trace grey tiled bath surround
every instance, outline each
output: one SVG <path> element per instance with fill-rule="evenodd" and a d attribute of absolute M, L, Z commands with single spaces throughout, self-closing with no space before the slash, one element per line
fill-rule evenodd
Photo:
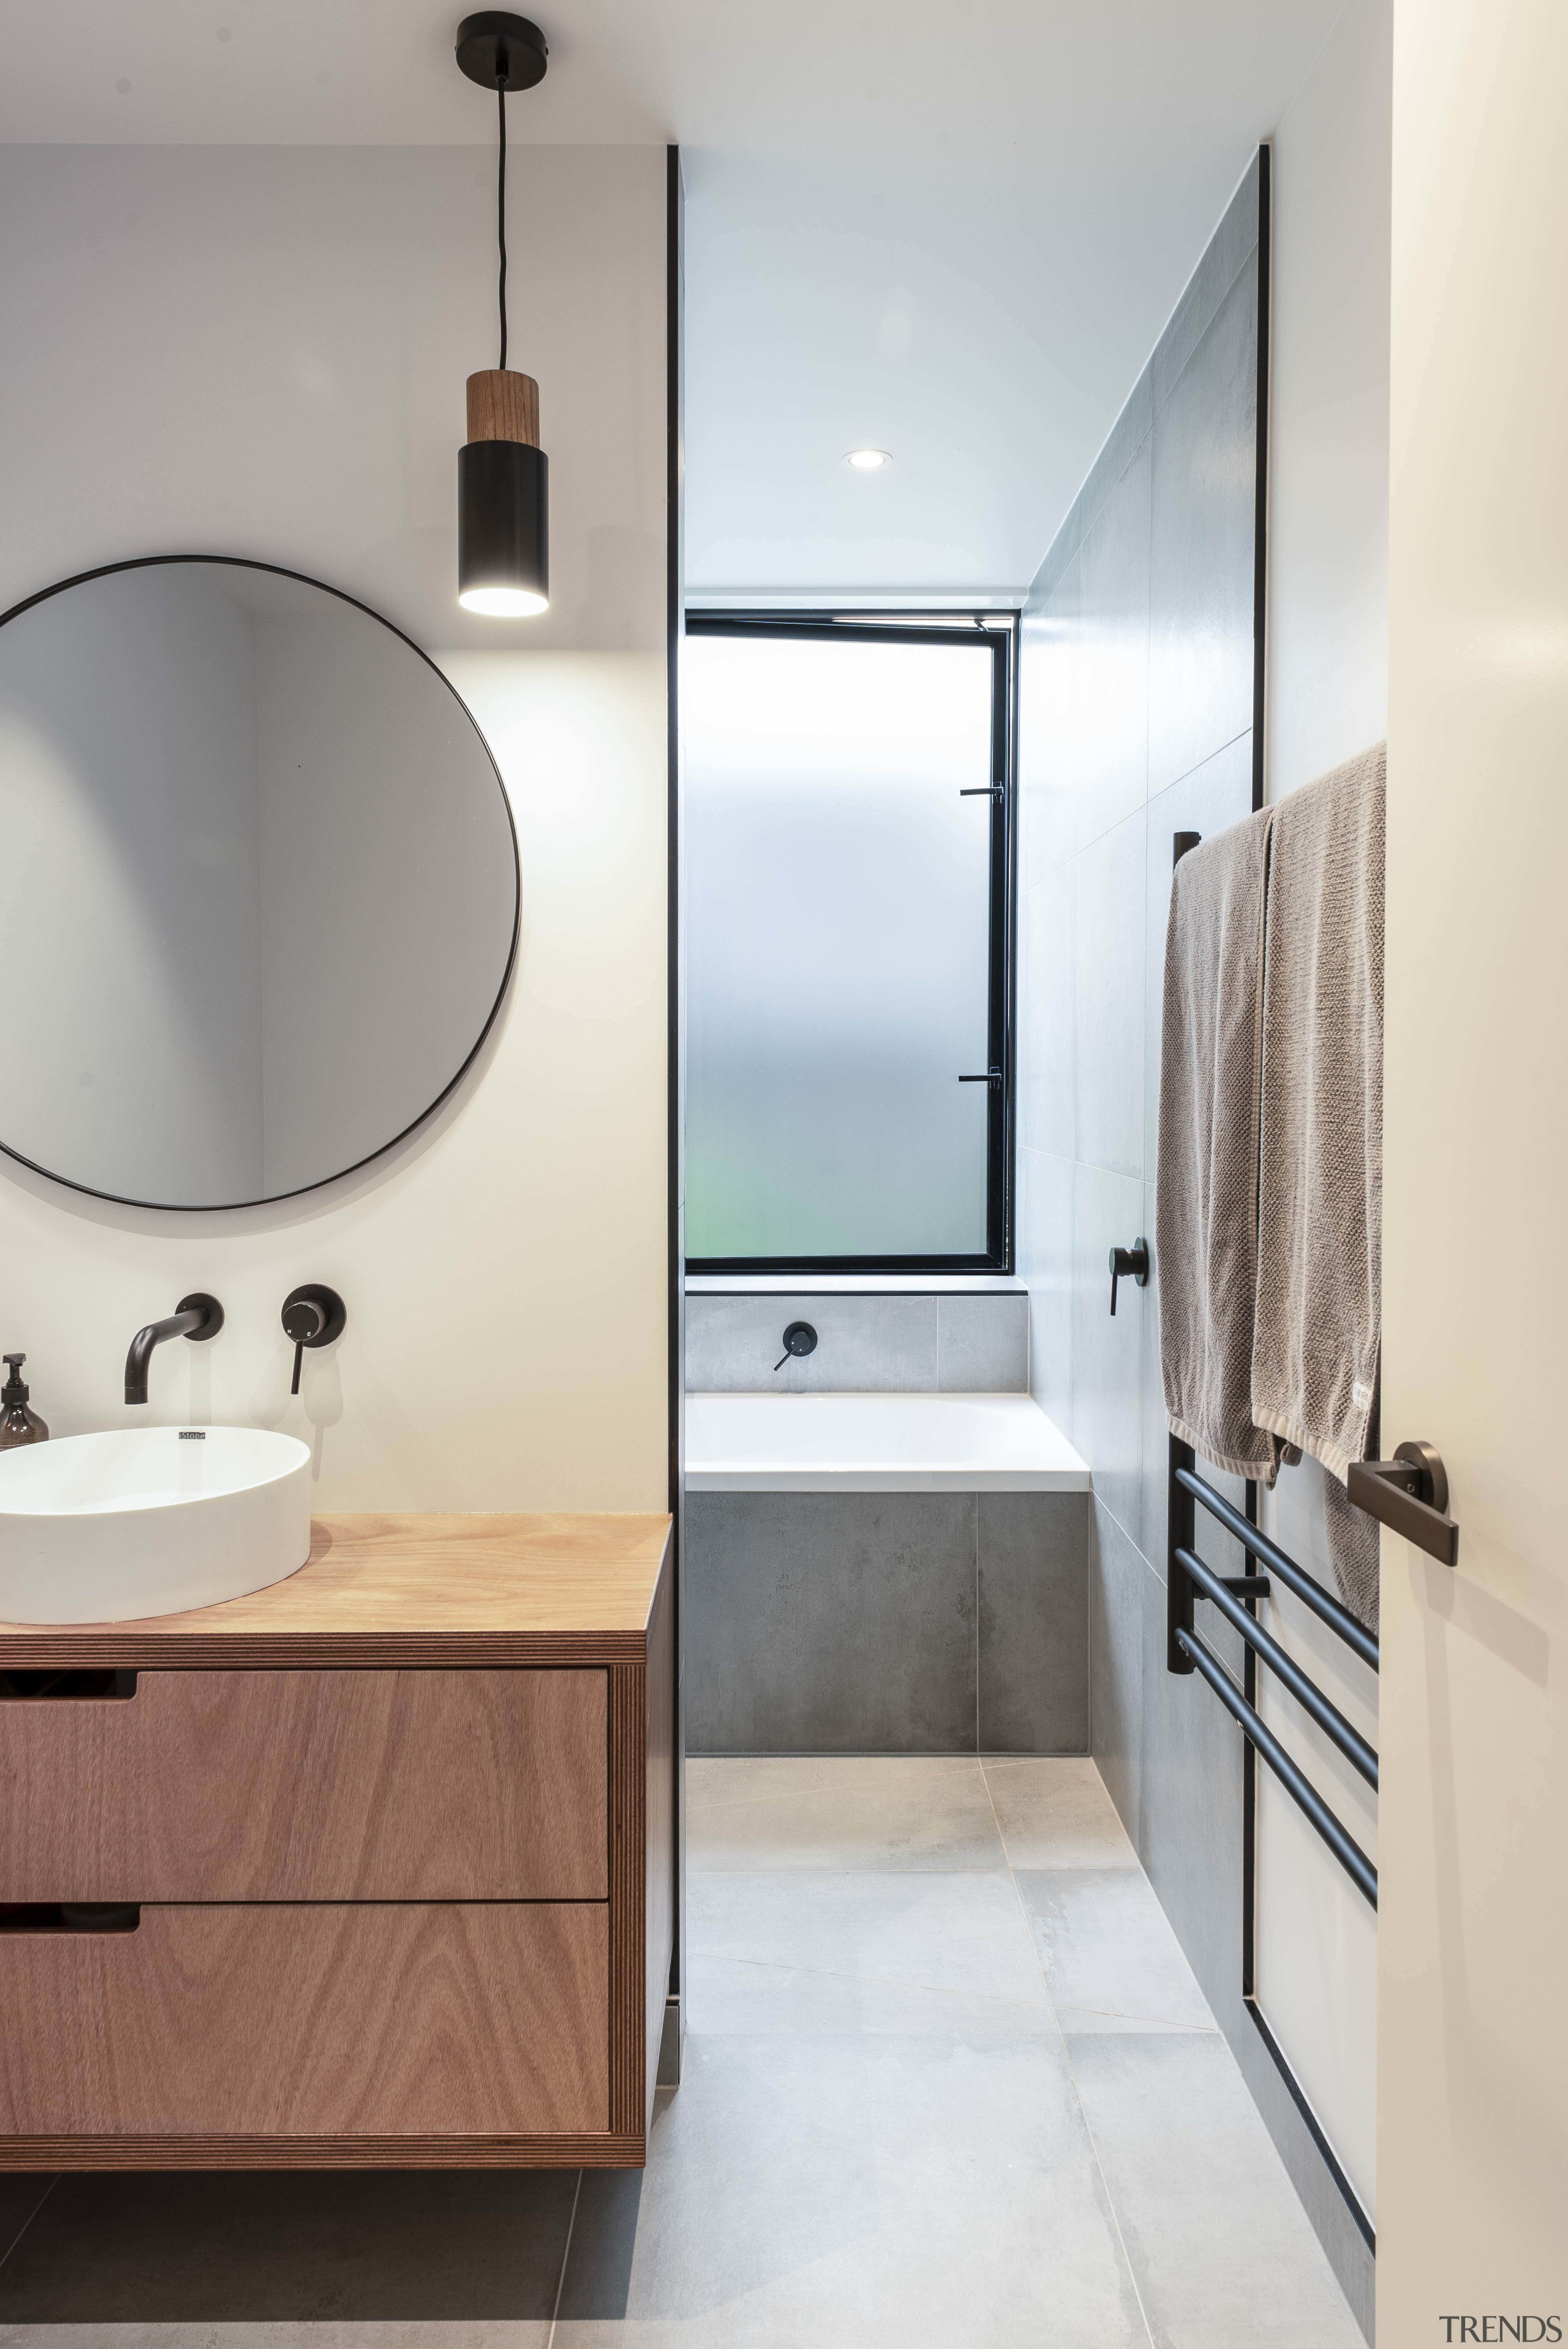
<path fill-rule="evenodd" d="M 686 1500 L 685 1669 L 687 1751 L 693 1754 L 1083 1754 L 1088 1749 L 1088 1495 L 1043 1493 L 701 1493 Z"/>
<path fill-rule="evenodd" d="M 1028 1299 L 1022 1290 L 932 1294 L 813 1291 L 804 1287 L 799 1292 L 689 1292 L 686 1300 L 686 1381 L 687 1392 L 1028 1392 Z M 783 1330 L 792 1321 L 808 1320 L 819 1334 L 814 1353 L 780 1362 Z"/>
<path fill-rule="evenodd" d="M 1145 1235 L 1153 1247 L 1162 957 L 1175 831 L 1214 834 L 1252 811 L 1255 450 L 1259 304 L 1259 171 L 1253 163 L 1037 576 L 1022 621 L 1019 1065 L 1019 1272 L 1030 1293 L 1033 1392 L 1091 1465 L 1095 1489 L 1090 1546 L 1092 1750 L 1132 1841 L 1365 2331 L 1371 2333 L 1372 2259 L 1241 1997 L 1243 1768 L 1240 1733 L 1202 1682 L 1165 1671 L 1166 1426 L 1159 1356 L 1159 1265 L 1147 1289 L 1125 1286 L 1109 1319 L 1107 1251 Z M 1240 1676 L 1239 1651 L 1224 1625 L 1204 1630 Z M 1214 1557 L 1218 1530 L 1203 1518 L 1199 1547 Z"/>

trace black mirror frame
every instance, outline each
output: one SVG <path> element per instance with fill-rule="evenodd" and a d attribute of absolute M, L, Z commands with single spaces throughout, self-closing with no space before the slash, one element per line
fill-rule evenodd
<path fill-rule="evenodd" d="M 374 1164 L 421 1127 L 458 1088 L 478 1057 L 497 1019 L 514 976 L 521 934 L 521 879 L 516 826 L 505 785 L 490 746 L 469 705 L 430 656 L 391 620 L 361 599 L 311 574 L 262 559 L 200 552 L 188 552 L 131 558 L 94 567 L 54 583 L 0 612 L 0 628 L 54 596 L 102 577 L 140 569 L 184 564 L 217 565 L 267 573 L 313 586 L 361 612 L 399 639 L 438 679 L 472 729 L 490 769 L 505 815 L 511 849 L 514 886 L 513 921 L 504 969 L 497 994 L 468 1053 L 445 1086 L 413 1119 L 373 1151 L 311 1184 L 253 1199 L 196 1204 L 162 1202 L 131 1197 L 72 1180 L 15 1151 L 0 1139 L 0 1154 L 69 1190 L 121 1206 L 165 1213 L 213 1214 L 272 1206 L 323 1189 Z"/>

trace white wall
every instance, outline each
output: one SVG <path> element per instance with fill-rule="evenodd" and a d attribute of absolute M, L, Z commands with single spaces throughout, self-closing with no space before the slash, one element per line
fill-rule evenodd
<path fill-rule="evenodd" d="M 1266 789 L 1276 800 L 1384 736 L 1387 726 L 1389 253 L 1392 0 L 1348 0 L 1274 138 Z M 1269 1773 L 1259 1771 L 1255 1985 L 1260 2004 L 1366 2208 L 1376 2211 L 1376 1919 Z M 1264 1714 L 1372 1858 L 1377 1859 L 1377 1798 L 1265 1672 L 1260 1675 Z M 1270 1627 L 1361 1731 L 1377 1744 L 1377 1678 L 1277 1588 L 1267 1611 Z M 1284 1547 L 1334 1588 L 1324 1525 L 1323 1471 L 1306 1461 L 1267 1497 L 1264 1522 Z"/>
<path fill-rule="evenodd" d="M 1561 132 L 1568 22 L 1560 0 L 1397 0 L 1394 101 L 1384 1424 L 1387 1439 L 1428 1438 L 1444 1455 L 1461 1540 L 1454 1570 L 1384 1532 L 1382 1572 L 1386 1873 L 1379 1949 L 1379 2334 L 1387 2349 L 1460 2336 L 1453 2312 L 1475 2313 L 1471 2338 L 1553 2339 L 1568 2327 L 1568 2039 L 1563 1992 L 1568 1927 L 1568 1549 L 1563 1535 L 1563 1459 L 1568 1383 L 1560 1300 L 1536 1269 L 1562 1213 L 1568 1114 L 1562 1013 L 1567 998 L 1568 458 L 1563 391 L 1568 370 L 1568 153 Z"/>
<path fill-rule="evenodd" d="M 538 374 L 552 486 L 553 610 L 525 629 L 467 616 L 455 606 L 456 463 L 468 372 L 494 363 L 493 160 L 484 149 L 451 150 L 0 149 L 0 446 L 27 458 L 7 467 L 0 605 L 77 570 L 134 554 L 192 550 L 252 554 L 315 574 L 364 598 L 433 651 L 473 706 L 505 777 L 521 839 L 524 924 L 511 998 L 476 1070 L 442 1113 L 391 1161 L 287 1207 L 202 1217 L 103 1208 L 0 1160 L 0 1338 L 27 1351 L 35 1400 L 57 1433 L 123 1423 L 122 1358 L 132 1331 L 198 1285 L 220 1295 L 230 1320 L 212 1346 L 165 1348 L 153 1365 L 151 1414 L 296 1425 L 317 1441 L 319 1508 L 663 1507 L 665 1499 L 665 258 L 663 149 L 529 148 L 512 158 L 512 361 Z M 312 1361 L 293 1407 L 278 1312 L 288 1288 L 314 1278 L 343 1290 L 350 1326 L 335 1353 Z"/>

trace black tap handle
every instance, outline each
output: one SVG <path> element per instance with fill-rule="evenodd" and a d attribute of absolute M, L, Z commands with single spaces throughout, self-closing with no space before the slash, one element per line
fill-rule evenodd
<path fill-rule="evenodd" d="M 1114 1246 L 1109 1252 L 1109 1268 L 1111 1276 L 1110 1313 L 1113 1319 L 1116 1315 L 1118 1283 L 1120 1278 L 1131 1278 L 1140 1288 L 1147 1286 L 1150 1275 L 1150 1254 L 1147 1239 L 1140 1236 L 1131 1249 Z"/>
<path fill-rule="evenodd" d="M 304 1347 L 304 1340 L 298 1340 L 295 1344 L 294 1365 L 290 1393 L 296 1396 L 299 1392 Z"/>

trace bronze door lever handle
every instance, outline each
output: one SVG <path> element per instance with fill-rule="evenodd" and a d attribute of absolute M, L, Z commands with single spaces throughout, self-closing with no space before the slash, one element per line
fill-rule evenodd
<path fill-rule="evenodd" d="M 1449 1568 L 1457 1564 L 1460 1527 L 1448 1513 L 1449 1493 L 1446 1471 L 1440 1454 L 1426 1442 L 1414 1441 L 1398 1444 L 1393 1460 L 1352 1462 L 1346 1485 L 1350 1501 Z"/>

